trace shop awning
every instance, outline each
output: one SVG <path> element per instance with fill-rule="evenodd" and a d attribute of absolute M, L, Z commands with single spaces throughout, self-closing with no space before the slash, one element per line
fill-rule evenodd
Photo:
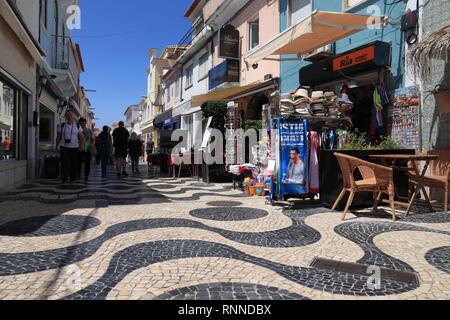
<path fill-rule="evenodd" d="M 198 112 L 201 112 L 202 111 L 201 107 L 194 107 L 196 108 L 192 108 L 182 114 L 182 116 L 186 116 L 194 114 Z"/>
<path fill-rule="evenodd" d="M 228 100 L 233 97 L 243 96 L 247 93 L 252 94 L 257 92 L 254 91 L 261 90 L 265 90 L 269 86 L 275 82 L 274 78 L 269 80 L 255 83 L 243 86 L 240 86 L 223 89 L 216 90 L 205 94 L 194 96 L 192 98 L 192 105 L 201 105 L 208 101 L 215 101 Z"/>
<path fill-rule="evenodd" d="M 244 59 L 249 65 L 253 65 L 266 58 L 272 55 L 295 54 L 305 54 L 363 30 L 368 28 L 369 25 L 374 26 L 371 22 L 377 23 L 381 25 L 385 22 L 384 17 L 374 17 L 363 15 L 348 13 L 343 13 L 320 11 L 315 10 L 312 14 L 286 30 L 270 41 L 250 51 L 245 55 Z"/>
<path fill-rule="evenodd" d="M 154 121 L 154 125 L 156 126 L 160 126 L 163 125 L 166 120 L 170 120 L 172 118 L 173 110 L 171 109 L 169 110 L 164 112 L 155 117 Z"/>

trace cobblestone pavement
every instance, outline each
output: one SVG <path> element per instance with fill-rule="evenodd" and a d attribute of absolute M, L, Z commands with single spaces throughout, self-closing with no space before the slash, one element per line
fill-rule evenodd
<path fill-rule="evenodd" d="M 102 180 L 96 173 L 88 184 L 60 185 L 58 181 L 39 180 L 0 196 L 0 299 L 81 299 L 206 300 L 237 300 L 396 299 L 450 299 L 450 216 L 443 213 L 425 213 L 418 207 L 410 218 L 400 214 L 398 223 L 392 223 L 387 209 L 374 214 L 365 211 L 355 212 L 345 221 L 340 221 L 340 215 L 318 205 L 299 203 L 294 207 L 265 205 L 264 198 L 251 198 L 231 189 L 230 184 L 204 184 L 192 179 L 150 178 L 145 173 L 121 179 L 112 176 Z"/>

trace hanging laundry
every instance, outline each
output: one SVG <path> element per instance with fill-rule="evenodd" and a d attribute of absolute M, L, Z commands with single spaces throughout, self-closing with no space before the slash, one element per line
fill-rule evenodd
<path fill-rule="evenodd" d="M 374 100 L 374 104 L 376 108 L 378 111 L 382 111 L 383 109 L 383 105 L 382 98 L 378 90 L 379 89 L 375 89 L 373 95 Z"/>

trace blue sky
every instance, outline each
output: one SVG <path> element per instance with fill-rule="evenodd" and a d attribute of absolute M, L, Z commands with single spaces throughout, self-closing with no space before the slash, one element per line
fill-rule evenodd
<path fill-rule="evenodd" d="M 192 0 L 129 0 L 125 1 L 97 0 L 81 0 L 81 30 L 74 30 L 73 35 L 74 41 L 80 44 L 86 71 L 81 78 L 82 85 L 87 89 L 97 90 L 97 93 L 87 93 L 99 120 L 95 122 L 98 128 L 124 119 L 123 114 L 127 105 L 139 103 L 141 97 L 146 95 L 147 80 L 146 69 L 149 63 L 148 56 L 148 50 L 153 47 L 161 50 L 167 45 L 176 44 L 189 29 L 189 21 L 183 16 Z"/>

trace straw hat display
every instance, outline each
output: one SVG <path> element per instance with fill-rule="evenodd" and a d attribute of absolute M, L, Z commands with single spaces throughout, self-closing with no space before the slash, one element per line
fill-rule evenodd
<path fill-rule="evenodd" d="M 280 100 L 280 112 L 282 116 L 286 116 L 293 115 L 294 113 L 302 115 L 312 115 L 309 109 L 309 105 L 310 101 L 307 90 L 301 88 L 293 94 L 285 94 L 281 95 Z"/>
<path fill-rule="evenodd" d="M 326 101 L 325 96 L 323 91 L 316 91 L 312 93 L 311 99 L 312 101 L 310 105 L 311 110 L 315 116 L 322 117 L 326 116 Z"/>
<path fill-rule="evenodd" d="M 344 93 L 343 93 L 341 98 L 339 100 L 338 98 L 339 107 L 339 111 L 344 114 L 347 114 L 353 109 L 354 105 L 352 101 L 350 99 L 348 94 Z"/>
<path fill-rule="evenodd" d="M 338 96 L 333 92 L 326 92 L 324 95 L 326 100 L 327 112 L 327 116 L 333 118 L 339 118 L 340 116 L 339 106 L 338 101 Z"/>

